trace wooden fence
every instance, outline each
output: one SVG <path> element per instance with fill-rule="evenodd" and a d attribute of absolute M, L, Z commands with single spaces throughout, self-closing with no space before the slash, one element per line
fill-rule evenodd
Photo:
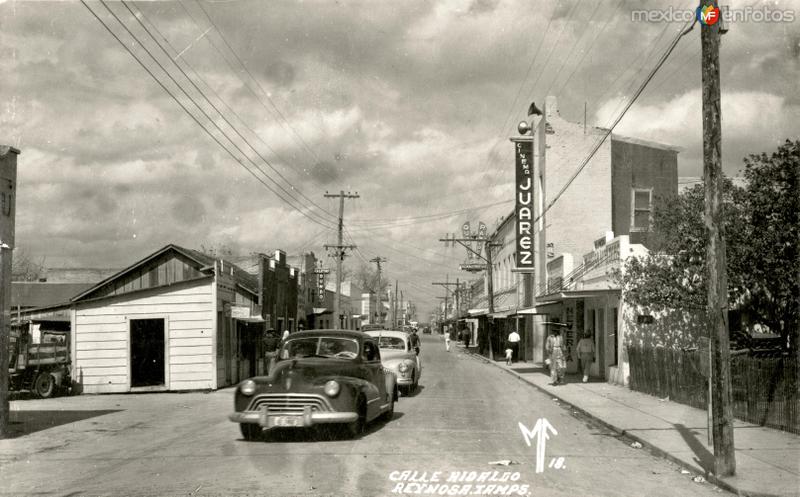
<path fill-rule="evenodd" d="M 800 408 L 796 383 L 797 370 L 789 356 L 777 354 L 773 357 L 757 357 L 742 354 L 731 357 L 731 378 L 734 416 L 741 420 L 768 427 L 800 434 Z M 706 409 L 707 395 L 707 381 L 701 369 L 700 352 L 657 348 L 627 347 L 630 369 L 630 385 L 631 389 L 701 409 Z"/>

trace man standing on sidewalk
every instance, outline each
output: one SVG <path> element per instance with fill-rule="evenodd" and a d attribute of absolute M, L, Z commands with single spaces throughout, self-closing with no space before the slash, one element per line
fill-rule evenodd
<path fill-rule="evenodd" d="M 514 362 L 518 359 L 519 351 L 519 343 L 521 338 L 519 334 L 514 330 L 512 330 L 507 339 L 508 342 L 512 351 L 512 362 Z"/>
<path fill-rule="evenodd" d="M 588 380 L 591 365 L 594 361 L 595 351 L 595 347 L 591 332 L 585 331 L 583 334 L 583 338 L 577 343 L 577 352 L 581 370 L 583 374 L 582 380 L 585 384 Z"/>

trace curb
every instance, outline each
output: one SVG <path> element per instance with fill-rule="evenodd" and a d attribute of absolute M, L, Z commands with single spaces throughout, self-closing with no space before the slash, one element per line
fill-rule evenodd
<path fill-rule="evenodd" d="M 589 418 L 598 424 L 619 435 L 638 442 L 653 455 L 668 460 L 682 468 L 701 475 L 709 482 L 724 490 L 743 497 L 786 497 L 779 494 L 745 491 L 721 479 L 701 468 L 695 466 L 672 455 L 668 452 L 625 430 L 616 426 L 565 400 L 557 394 L 543 388 L 512 370 L 508 369 L 481 355 L 466 350 L 465 353 L 483 362 L 491 365 L 522 381 L 543 393 L 558 400 L 562 406 L 567 406 Z"/>

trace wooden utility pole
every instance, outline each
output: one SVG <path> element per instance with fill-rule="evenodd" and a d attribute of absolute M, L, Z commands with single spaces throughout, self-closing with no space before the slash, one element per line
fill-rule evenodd
<path fill-rule="evenodd" d="M 486 270 L 488 308 L 489 320 L 494 312 L 494 301 L 493 285 L 492 256 L 491 249 L 502 245 L 498 243 L 492 243 L 490 238 L 476 235 L 468 238 L 446 238 L 438 240 L 447 243 L 458 243 L 463 246 L 478 259 L 484 261 L 485 264 L 471 264 L 466 267 L 461 268 L 470 271 L 481 270 Z M 494 360 L 492 341 L 492 324 L 490 321 L 487 326 L 487 333 L 489 341 L 489 355 L 490 359 Z M 479 252 L 471 248 L 471 242 L 483 243 L 486 255 L 485 257 Z"/>
<path fill-rule="evenodd" d="M 393 295 L 392 310 L 393 320 L 392 324 L 395 329 L 397 328 L 397 302 L 398 286 L 398 282 L 396 279 L 395 286 L 395 290 Z"/>
<path fill-rule="evenodd" d="M 344 202 L 344 198 L 354 199 L 359 197 L 358 193 L 353 194 L 347 193 L 341 190 L 339 194 L 328 194 L 326 191 L 325 198 L 331 198 L 338 197 L 340 201 L 338 223 L 338 230 L 337 245 L 325 245 L 326 250 L 331 248 L 335 249 L 334 255 L 336 259 L 337 268 L 336 271 L 336 293 L 334 297 L 334 328 L 338 330 L 342 326 L 340 313 L 341 305 L 341 301 L 342 263 L 346 254 L 346 249 L 354 249 L 356 245 L 343 245 L 343 224 Z"/>
<path fill-rule="evenodd" d="M 493 244 L 487 239 L 485 242 L 485 247 L 487 266 L 487 283 L 488 309 L 489 319 L 487 319 L 488 323 L 488 332 L 489 356 L 490 360 L 494 360 L 493 347 L 492 343 L 493 319 L 491 316 L 494 312 L 493 274 L 492 261 L 492 248 Z"/>
<path fill-rule="evenodd" d="M 703 0 L 700 4 L 701 9 L 709 6 L 717 12 L 701 22 L 702 111 L 703 119 L 703 153 L 705 196 L 705 213 L 704 218 L 707 234 L 708 287 L 707 302 L 708 331 L 710 336 L 712 389 L 713 445 L 715 460 L 715 476 L 730 476 L 736 473 L 731 390 L 726 259 L 726 250 L 723 219 L 723 179 L 721 163 L 721 116 L 719 50 L 721 32 L 717 0 Z"/>
<path fill-rule="evenodd" d="M 387 259 L 378 256 L 368 261 L 376 263 L 377 269 L 377 289 L 376 293 L 378 302 L 377 301 L 378 313 L 378 324 L 384 324 L 383 315 L 382 299 L 381 280 L 381 272 L 382 270 L 381 265 L 383 262 L 387 262 Z"/>
<path fill-rule="evenodd" d="M 9 363 L 10 341 L 10 307 L 12 252 L 15 245 L 15 211 L 17 168 L 17 157 L 20 151 L 12 147 L 6 146 L 0 146 L 0 196 L 2 200 L 0 204 L 0 439 L 9 435 Z"/>

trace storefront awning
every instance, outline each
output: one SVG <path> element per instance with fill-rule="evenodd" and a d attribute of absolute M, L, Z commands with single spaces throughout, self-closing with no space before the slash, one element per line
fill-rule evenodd
<path fill-rule="evenodd" d="M 488 308 L 473 308 L 475 309 L 470 309 L 467 311 L 469 316 L 472 317 L 484 316 L 484 315 L 488 314 Z"/>
<path fill-rule="evenodd" d="M 327 314 L 325 313 L 330 313 L 333 311 L 327 308 L 313 308 L 312 313 L 312 314 L 316 315 Z"/>
<path fill-rule="evenodd" d="M 240 317 L 234 318 L 237 320 L 236 321 L 248 323 L 264 323 L 265 321 L 266 320 L 262 317 L 258 316 L 252 316 L 248 317 Z"/>
<path fill-rule="evenodd" d="M 515 309 L 510 309 L 508 310 L 496 312 L 489 314 L 490 317 L 495 318 L 507 318 L 509 317 L 517 314 L 517 310 Z"/>

